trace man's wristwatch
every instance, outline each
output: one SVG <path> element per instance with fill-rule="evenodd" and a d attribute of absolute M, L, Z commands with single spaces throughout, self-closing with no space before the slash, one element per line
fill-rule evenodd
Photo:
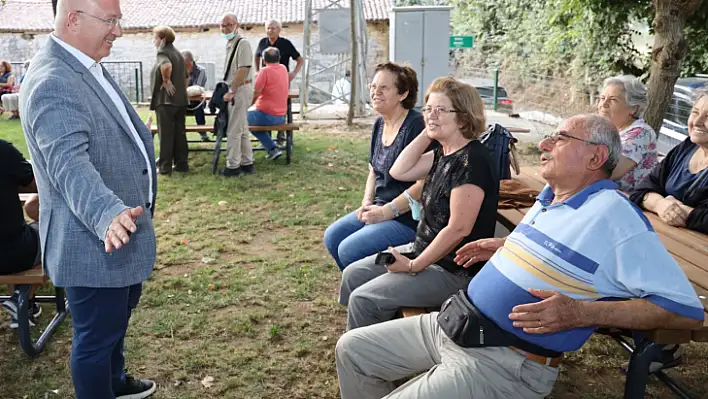
<path fill-rule="evenodd" d="M 388 204 L 392 207 L 391 208 L 394 218 L 396 218 L 400 216 L 400 212 L 398 208 L 393 201 Z"/>

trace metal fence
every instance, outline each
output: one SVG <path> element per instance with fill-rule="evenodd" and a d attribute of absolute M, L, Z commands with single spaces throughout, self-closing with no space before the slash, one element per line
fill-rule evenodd
<path fill-rule="evenodd" d="M 143 79 L 143 65 L 141 61 L 106 61 L 101 63 L 108 72 L 109 72 L 123 92 L 131 102 L 139 103 L 144 101 Z M 24 62 L 11 62 L 13 73 L 16 78 L 16 82 L 19 83 L 19 78 L 25 74 Z"/>

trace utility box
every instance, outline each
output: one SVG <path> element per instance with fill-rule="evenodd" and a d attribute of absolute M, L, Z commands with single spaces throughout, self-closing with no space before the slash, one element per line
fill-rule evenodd
<path fill-rule="evenodd" d="M 390 12 L 389 48 L 390 52 L 389 57 L 391 61 L 402 64 L 409 63 L 416 71 L 419 84 L 419 92 L 417 106 L 422 107 L 425 101 L 425 92 L 434 79 L 449 75 L 450 17 L 451 6 L 412 6 L 410 7 L 393 7 Z"/>

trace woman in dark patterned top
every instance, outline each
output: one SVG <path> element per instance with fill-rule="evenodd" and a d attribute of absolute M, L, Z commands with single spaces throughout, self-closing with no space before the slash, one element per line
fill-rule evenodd
<path fill-rule="evenodd" d="M 448 77 L 436 79 L 429 87 L 423 112 L 426 122 L 426 130 L 404 149 L 390 170 L 392 176 L 402 181 L 415 181 L 425 178 L 422 199 L 423 210 L 412 253 L 405 255 L 391 248 L 396 261 L 387 265 L 377 265 L 371 257 L 351 265 L 343 272 L 340 302 L 348 306 L 348 330 L 390 320 L 400 307 L 438 307 L 451 295 L 465 287 L 485 262 L 473 264 L 466 268 L 454 263 L 455 252 L 465 244 L 479 239 L 493 237 L 495 228 L 499 185 L 499 180 L 489 152 L 477 139 L 485 129 L 484 105 L 477 91 L 471 86 Z M 434 140 L 440 145 L 431 151 L 427 150 Z"/>
<path fill-rule="evenodd" d="M 418 98 L 418 83 L 415 71 L 410 67 L 388 62 L 377 66 L 370 90 L 373 107 L 380 115 L 373 127 L 369 158 L 369 172 L 361 207 L 355 211 L 341 218 L 328 227 L 324 236 L 325 245 L 341 270 L 357 260 L 384 250 L 390 246 L 397 246 L 412 242 L 415 237 L 416 223 L 410 215 L 408 200 L 403 194 L 413 183 L 395 179 L 389 174 L 389 170 L 400 153 L 424 128 L 424 121 L 422 115 L 413 109 Z M 422 189 L 422 181 L 417 187 Z"/>

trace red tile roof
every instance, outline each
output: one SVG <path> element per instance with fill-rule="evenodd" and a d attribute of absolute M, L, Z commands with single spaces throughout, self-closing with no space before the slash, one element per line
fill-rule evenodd
<path fill-rule="evenodd" d="M 144 30 L 162 24 L 177 28 L 215 28 L 224 12 L 233 11 L 239 16 L 239 21 L 244 25 L 259 25 L 272 18 L 277 19 L 284 23 L 302 23 L 305 11 L 305 0 L 147 0 L 121 0 L 121 7 L 124 19 L 123 28 L 127 30 Z M 0 32 L 50 32 L 53 28 L 53 20 L 51 0 L 6 0 L 4 6 L 0 4 Z M 365 18 L 369 21 L 377 21 L 388 20 L 388 11 L 391 5 L 391 0 L 363 0 Z M 323 8 L 331 2 L 325 0 L 313 0 L 313 9 Z M 340 1 L 348 6 L 349 1 Z"/>

